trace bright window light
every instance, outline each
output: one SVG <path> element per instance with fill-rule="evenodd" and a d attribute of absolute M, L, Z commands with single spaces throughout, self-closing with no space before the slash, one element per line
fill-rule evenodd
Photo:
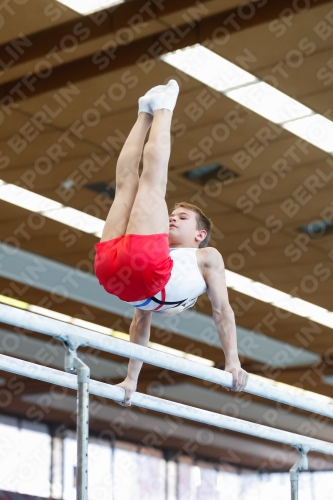
<path fill-rule="evenodd" d="M 85 1 L 79 0 L 58 0 L 59 2 L 73 10 L 81 14 L 86 15 L 93 13 L 124 2 L 124 0 L 83 0 Z"/>
<path fill-rule="evenodd" d="M 0 186 L 0 199 L 7 202 L 11 203 L 28 210 L 39 213 L 46 210 L 62 208 L 61 204 L 50 199 L 27 190 L 13 184 L 2 183 Z"/>
<path fill-rule="evenodd" d="M 162 60 L 207 85 L 221 92 L 229 89 L 258 81 L 258 79 L 249 73 L 210 50 L 199 44 L 159 56 Z"/>
<path fill-rule="evenodd" d="M 277 124 L 315 114 L 312 110 L 278 90 L 264 82 L 260 82 L 252 85 L 240 88 L 226 92 L 225 95 L 244 106 L 250 109 L 271 121 Z"/>
<path fill-rule="evenodd" d="M 75 209 L 68 207 L 63 207 L 56 210 L 49 210 L 42 212 L 42 216 L 43 215 L 54 220 L 65 224 L 87 233 L 94 233 L 104 227 L 105 221 Z"/>
<path fill-rule="evenodd" d="M 326 152 L 333 152 L 333 122 L 330 120 L 316 113 L 315 115 L 293 121 L 282 125 L 284 128 L 303 139 Z"/>
<path fill-rule="evenodd" d="M 227 60 L 200 44 L 197 44 L 160 56 L 161 60 L 214 89 L 269 120 L 275 123 L 312 144 L 322 150 L 333 154 L 333 122 L 307 107 Z"/>

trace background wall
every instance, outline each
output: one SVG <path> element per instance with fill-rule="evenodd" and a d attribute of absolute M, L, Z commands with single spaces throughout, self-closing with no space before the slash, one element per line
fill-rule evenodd
<path fill-rule="evenodd" d="M 89 444 L 89 500 L 176 500 L 284 500 L 290 496 L 289 473 L 265 473 L 223 464 L 215 464 L 203 461 L 195 461 L 189 456 L 182 455 L 173 460 L 175 456 L 163 454 L 161 450 L 139 446 L 123 441 L 110 441 L 91 437 Z M 17 500 L 17 495 L 12 496 L 10 491 L 39 497 L 68 500 L 76 500 L 76 447 L 75 434 L 69 430 L 63 429 L 63 435 L 52 436 L 52 430 L 46 424 L 33 424 L 27 420 L 0 415 L 0 498 L 4 500 Z M 324 472 L 301 473 L 299 497 L 303 500 L 333 500 L 333 471 Z"/>

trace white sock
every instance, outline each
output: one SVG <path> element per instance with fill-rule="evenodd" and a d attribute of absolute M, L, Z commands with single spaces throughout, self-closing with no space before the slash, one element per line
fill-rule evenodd
<path fill-rule="evenodd" d="M 140 112 L 145 112 L 150 114 L 153 115 L 153 111 L 149 103 L 149 100 L 152 94 L 156 92 L 160 92 L 165 89 L 165 85 L 160 85 L 152 88 L 143 96 L 139 98 L 139 109 L 138 114 L 142 113 Z"/>
<path fill-rule="evenodd" d="M 149 97 L 149 102 L 150 106 L 153 111 L 160 109 L 167 109 L 173 112 L 177 99 L 179 92 L 179 88 L 178 83 L 174 80 L 170 80 L 167 85 L 159 87 L 164 87 L 157 90 L 151 89 L 151 93 Z"/>
<path fill-rule="evenodd" d="M 138 101 L 139 102 L 139 106 L 138 115 L 142 112 L 144 112 L 153 115 L 153 111 L 150 106 L 149 101 L 149 96 L 145 96 L 147 95 L 140 97 Z"/>

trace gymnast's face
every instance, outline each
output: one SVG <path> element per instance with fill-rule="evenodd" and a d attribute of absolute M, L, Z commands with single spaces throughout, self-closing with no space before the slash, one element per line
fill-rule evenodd
<path fill-rule="evenodd" d="M 205 230 L 198 230 L 197 227 L 196 213 L 183 207 L 179 207 L 172 212 L 172 213 L 169 217 L 169 247 L 185 247 L 189 248 L 194 247 L 194 248 L 199 247 L 200 242 L 205 238 L 206 234 Z"/>

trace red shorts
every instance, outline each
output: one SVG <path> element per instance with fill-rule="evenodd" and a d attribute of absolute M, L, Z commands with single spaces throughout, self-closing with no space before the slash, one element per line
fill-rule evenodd
<path fill-rule="evenodd" d="M 169 254 L 170 252 L 167 233 L 161 233 L 150 235 L 128 234 L 106 241 L 95 244 L 96 253 L 95 262 L 95 273 L 100 283 L 108 293 L 118 296 L 123 301 L 132 302 L 146 299 L 153 296 L 164 288 L 170 278 L 173 262 Z"/>

